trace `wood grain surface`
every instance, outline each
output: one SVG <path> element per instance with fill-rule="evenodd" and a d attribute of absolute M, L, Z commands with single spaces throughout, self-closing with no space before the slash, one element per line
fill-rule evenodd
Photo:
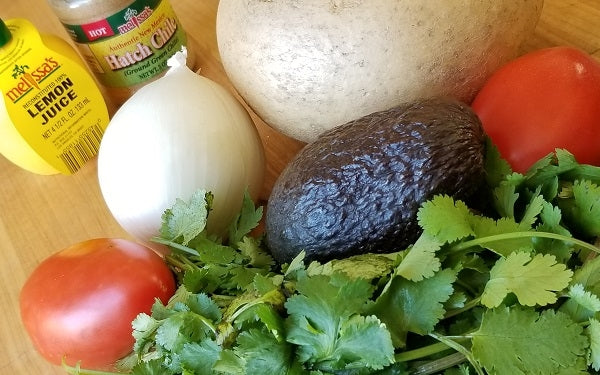
<path fill-rule="evenodd" d="M 0 352 L 0 374 L 65 374 L 63 369 L 46 363 L 35 351 L 24 330 L 19 315 L 18 300 L 20 288 L 33 268 L 52 253 L 77 242 L 96 237 L 128 237 L 108 212 L 98 187 L 95 162 L 90 162 L 74 176 L 38 176 L 20 169 L 0 156 L 0 250 L 2 257 L 0 264 L 0 342 L 3 348 Z M 574 45 L 600 59 L 600 0 L 546 0 L 542 16 L 535 33 L 524 45 L 523 52 L 533 49 L 557 45 Z M 216 46 L 215 22 L 218 0 L 171 0 L 173 6 L 193 42 L 193 50 L 202 74 L 232 89 L 223 71 Z M 253 116 L 265 146 L 267 158 L 267 173 L 262 198 L 266 198 L 278 174 L 289 160 L 302 147 L 301 143 L 282 136 Z M 26 18 L 35 24 L 41 32 L 59 35 L 67 40 L 65 31 L 44 0 L 0 0 L 0 19 Z"/>

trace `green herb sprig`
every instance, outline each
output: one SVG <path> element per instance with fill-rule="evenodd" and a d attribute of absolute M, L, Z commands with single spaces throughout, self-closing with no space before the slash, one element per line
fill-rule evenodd
<path fill-rule="evenodd" d="M 413 245 L 392 254 L 368 254 L 322 263 L 306 263 L 302 254 L 285 266 L 277 265 L 268 253 L 262 235 L 251 234 L 263 215 L 246 194 L 241 213 L 230 229 L 227 242 L 206 233 L 206 220 L 211 210 L 212 194 L 201 189 L 188 201 L 178 200 L 172 209 L 166 211 L 160 237 L 156 241 L 170 246 L 173 251 L 167 258 L 181 285 L 166 307 L 157 300 L 150 315 L 140 314 L 133 323 L 136 342 L 132 356 L 123 361 L 124 372 L 139 375 L 266 374 L 343 374 L 348 375 L 385 374 L 573 374 L 596 373 L 600 368 L 600 249 L 595 244 L 600 231 L 600 168 L 578 164 L 570 153 L 561 149 L 539 161 L 526 175 L 513 173 L 491 145 L 487 159 L 489 202 L 477 211 L 450 196 L 438 195 L 421 205 L 417 218 L 423 233 Z"/>

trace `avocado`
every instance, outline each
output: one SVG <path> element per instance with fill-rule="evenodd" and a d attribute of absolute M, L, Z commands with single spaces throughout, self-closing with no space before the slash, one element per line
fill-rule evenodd
<path fill-rule="evenodd" d="M 367 115 L 329 130 L 303 148 L 286 167 L 276 181 L 266 206 L 265 225 L 266 243 L 274 258 L 281 263 L 289 262 L 303 250 L 307 254 L 305 259 L 323 261 L 366 253 L 385 253 L 405 249 L 417 239 L 421 232 L 417 222 L 417 211 L 422 203 L 438 194 L 445 194 L 467 201 L 484 182 L 485 135 L 479 120 L 467 104 L 448 98 L 434 98 L 410 103 Z"/>

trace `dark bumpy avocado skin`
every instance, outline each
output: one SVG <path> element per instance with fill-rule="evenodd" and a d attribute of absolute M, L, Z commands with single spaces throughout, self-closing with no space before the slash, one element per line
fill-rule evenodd
<path fill-rule="evenodd" d="M 446 194 L 465 200 L 478 189 L 484 178 L 485 136 L 479 120 L 467 105 L 448 99 L 432 99 L 409 104 L 371 114 L 328 131 L 312 143 L 305 146 L 286 168 L 276 182 L 267 205 L 266 220 L 266 242 L 276 260 L 282 263 L 290 261 L 303 249 L 308 259 L 322 261 L 370 252 L 390 252 L 402 250 L 415 241 L 420 234 L 416 216 L 421 203 L 437 194 Z"/>

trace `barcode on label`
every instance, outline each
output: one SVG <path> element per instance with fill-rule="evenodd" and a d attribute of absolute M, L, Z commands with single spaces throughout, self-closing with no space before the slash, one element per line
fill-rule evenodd
<path fill-rule="evenodd" d="M 70 173 L 74 173 L 80 169 L 85 163 L 96 156 L 98 152 L 101 139 L 103 135 L 103 129 L 96 124 L 89 128 L 75 141 L 68 146 L 67 147 L 60 156 L 61 159 L 68 169 Z"/>

